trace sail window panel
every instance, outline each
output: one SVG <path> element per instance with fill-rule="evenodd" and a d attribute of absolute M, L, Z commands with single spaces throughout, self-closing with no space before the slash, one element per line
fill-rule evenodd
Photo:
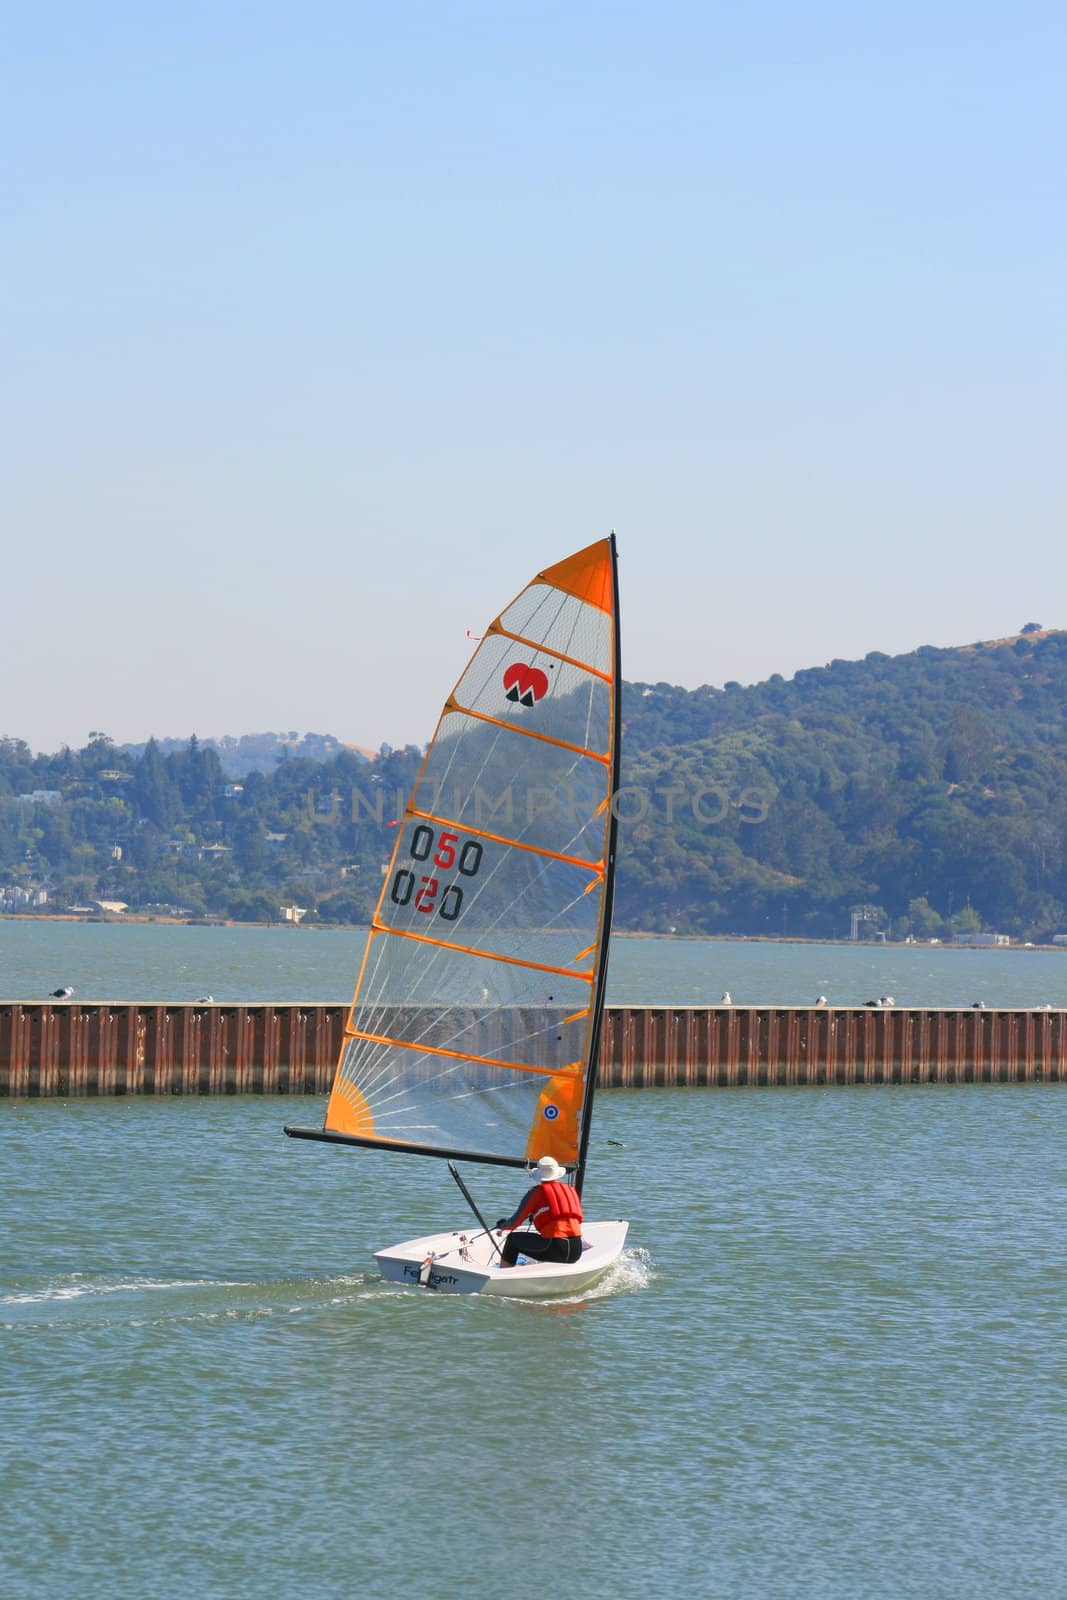
<path fill-rule="evenodd" d="M 338 1075 L 357 1086 L 373 1119 L 373 1137 L 503 1157 L 522 1158 L 546 1079 L 539 1074 L 529 1075 L 478 1063 L 453 1060 L 411 1047 L 383 1046 L 355 1038 L 344 1047 Z"/>
<path fill-rule="evenodd" d="M 406 817 L 377 917 L 379 924 L 430 936 L 445 942 L 566 967 L 597 938 L 602 894 L 602 878 L 594 868 L 575 864 L 465 830 L 446 821 Z"/>
<path fill-rule="evenodd" d="M 500 615 L 499 624 L 510 632 L 586 664 L 600 672 L 610 673 L 612 666 L 612 623 L 608 613 L 548 584 L 534 582 Z"/>
<path fill-rule="evenodd" d="M 509 1063 L 551 1070 L 568 1067 L 583 1055 L 593 986 L 586 979 L 425 942 L 397 934 L 375 934 L 360 991 L 351 1013 L 351 1026 L 360 1032 Z"/>
<path fill-rule="evenodd" d="M 604 761 L 453 710 L 443 716 L 411 800 L 414 809 L 503 836 L 539 849 L 600 863 L 605 856 L 608 771 Z"/>
<path fill-rule="evenodd" d="M 576 746 L 606 755 L 610 749 L 611 723 L 610 684 L 573 664 L 503 636 L 491 634 L 484 640 L 454 691 L 453 700 L 462 708 L 490 715 Z"/>

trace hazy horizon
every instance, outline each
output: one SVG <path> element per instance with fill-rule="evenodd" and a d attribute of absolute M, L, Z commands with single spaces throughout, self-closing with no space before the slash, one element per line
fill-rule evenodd
<path fill-rule="evenodd" d="M 428 730 L 422 737 L 409 739 L 392 739 L 386 734 L 372 744 L 365 740 L 347 737 L 334 728 L 309 724 L 294 728 L 281 725 L 223 729 L 192 727 L 186 732 L 157 727 L 144 734 L 128 737 L 116 735 L 107 727 L 91 729 L 79 740 L 61 741 L 73 748 L 84 748 L 92 731 L 105 733 L 117 747 L 145 745 L 151 738 L 161 741 L 187 741 L 193 737 L 214 743 L 227 739 L 255 738 L 273 735 L 279 739 L 300 739 L 308 735 L 331 738 L 368 756 L 376 754 L 383 744 L 399 750 L 408 744 L 422 748 L 428 743 L 440 712 L 444 694 L 442 689 L 440 702 L 430 708 Z M 1019 628 L 986 640 L 976 640 L 935 647 L 946 649 L 968 649 L 979 643 L 989 645 L 1014 640 L 1029 623 L 1025 623 Z M 0 729 L 0 737 L 24 738 L 35 754 L 54 754 L 62 745 L 47 749 L 13 730 Z M 789 682 L 797 672 L 830 666 L 828 661 L 807 663 L 781 675 Z M 644 685 L 669 682 L 663 679 L 650 680 L 634 678 L 624 671 L 624 681 Z M 707 687 L 722 688 L 722 684 L 710 685 L 706 682 L 698 685 L 670 684 L 688 692 Z M 1039 636 L 1065 631 L 1053 625 L 1042 625 Z M 742 683 L 742 687 L 756 687 L 768 678 Z M 839 659 L 864 660 L 861 656 Z"/>

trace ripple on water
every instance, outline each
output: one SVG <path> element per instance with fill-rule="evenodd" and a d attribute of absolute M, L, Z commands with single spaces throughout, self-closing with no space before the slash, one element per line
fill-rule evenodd
<path fill-rule="evenodd" d="M 0 1149 L 6 1230 L 0 1243 L 6 1598 L 105 1593 L 113 1600 L 189 1592 L 226 1600 L 289 1596 L 434 1600 L 461 1587 L 469 1600 L 495 1600 L 515 1587 L 516 1523 L 563 1488 L 572 1498 L 581 1536 L 552 1543 L 552 1567 L 583 1600 L 696 1594 L 732 1600 L 931 1600 L 1056 1594 L 1067 1561 L 1062 1494 L 1067 1414 L 1054 1374 L 1063 1349 L 1064 1089 L 1037 1086 L 962 1090 L 604 1093 L 597 1130 L 642 1152 L 640 1168 L 595 1149 L 587 1186 L 591 1211 L 630 1218 L 629 1249 L 601 1283 L 564 1303 L 420 1294 L 381 1281 L 370 1258 L 375 1245 L 455 1225 L 453 1188 L 435 1164 L 295 1146 L 279 1130 L 308 1106 L 267 1100 L 21 1106 Z M 518 1179 L 495 1171 L 471 1177 L 480 1204 L 513 1205 Z"/>

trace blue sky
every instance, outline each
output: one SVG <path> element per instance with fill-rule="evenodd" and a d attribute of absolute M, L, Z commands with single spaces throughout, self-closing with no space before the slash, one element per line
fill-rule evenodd
<path fill-rule="evenodd" d="M 477 633 L 536 569 L 616 527 L 620 541 L 626 675 L 689 684 L 750 681 L 843 657 L 999 636 L 1031 621 L 1065 626 L 1067 16 L 1061 5 L 895 5 L 502 4 L 47 5 L 9 13 L 0 36 L 0 127 L 7 156 L 0 213 L 4 563 L 0 729 L 48 750 L 101 727 L 118 739 L 310 727 L 362 744 L 425 740 Z"/>

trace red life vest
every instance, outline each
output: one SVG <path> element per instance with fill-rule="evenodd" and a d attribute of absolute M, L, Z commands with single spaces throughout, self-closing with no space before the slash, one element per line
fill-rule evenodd
<path fill-rule="evenodd" d="M 572 1186 L 562 1181 L 552 1181 L 537 1185 L 531 1194 L 524 1213 L 533 1219 L 535 1228 L 543 1237 L 554 1239 L 577 1237 L 581 1234 L 582 1210 L 580 1197 Z"/>

